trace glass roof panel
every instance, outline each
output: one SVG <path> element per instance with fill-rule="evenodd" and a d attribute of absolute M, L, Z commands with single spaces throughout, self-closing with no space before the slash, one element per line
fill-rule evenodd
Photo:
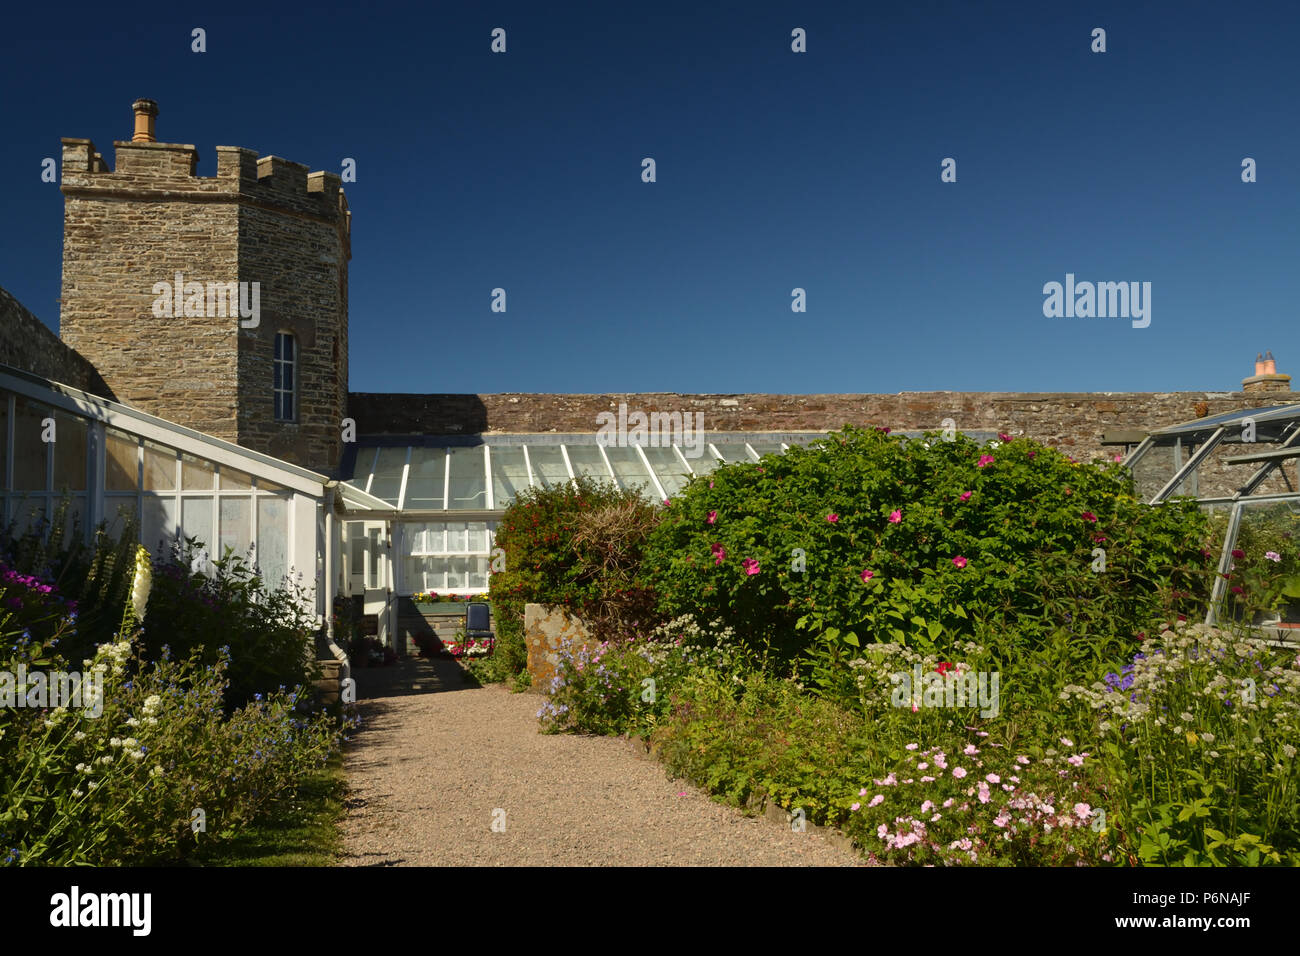
<path fill-rule="evenodd" d="M 1300 405 L 1278 405 L 1228 412 L 1172 426 L 1152 432 L 1153 435 L 1177 435 L 1204 431 L 1211 432 L 1223 425 L 1241 421 L 1248 417 L 1253 418 L 1256 422 L 1293 417 L 1300 419 Z"/>
<path fill-rule="evenodd" d="M 609 470 L 601 455 L 601 449 L 594 445 L 567 445 L 566 449 L 576 475 L 587 475 L 596 479 L 611 480 Z"/>
<path fill-rule="evenodd" d="M 713 445 L 723 457 L 727 463 L 748 462 L 753 462 L 753 458 L 749 455 L 744 443 L 728 443 L 712 442 Z"/>
<path fill-rule="evenodd" d="M 444 506 L 444 493 L 446 462 L 446 450 L 441 448 L 426 448 L 417 447 L 412 448 L 404 508 L 414 510 L 441 510 Z"/>
<path fill-rule="evenodd" d="M 451 457 L 448 502 L 449 510 L 471 510 L 487 508 L 487 496 L 484 451 L 484 445 L 449 448 L 446 453 Z"/>
<path fill-rule="evenodd" d="M 621 485 L 628 489 L 640 488 L 643 494 L 657 497 L 657 492 L 650 475 L 636 448 L 612 446 L 605 449 L 606 454 Z"/>
<path fill-rule="evenodd" d="M 778 441 L 753 441 L 749 444 L 760 457 L 766 454 L 773 453 L 779 454 L 783 452 L 782 443 Z"/>
<path fill-rule="evenodd" d="M 563 484 L 569 480 L 569 476 L 560 446 L 556 445 L 538 445 L 528 444 L 529 459 L 536 479 L 545 487 L 551 487 Z"/>
<path fill-rule="evenodd" d="M 395 505 L 400 491 L 402 475 L 409 449 L 405 446 L 381 448 L 375 465 L 374 477 L 369 492 L 373 495 Z"/>
<path fill-rule="evenodd" d="M 522 446 L 494 446 L 490 451 L 493 482 L 494 507 L 498 509 L 506 508 L 514 499 L 518 492 L 529 487 L 529 477 Z"/>
<path fill-rule="evenodd" d="M 687 469 L 672 447 L 647 447 L 643 449 L 667 495 L 672 498 L 677 495 L 690 478 Z"/>

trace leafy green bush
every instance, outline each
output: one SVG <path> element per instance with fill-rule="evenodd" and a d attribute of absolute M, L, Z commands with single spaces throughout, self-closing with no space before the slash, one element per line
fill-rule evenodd
<path fill-rule="evenodd" d="M 523 637 L 523 613 L 527 602 L 561 606 L 585 620 L 599 640 L 619 640 L 650 629 L 654 622 L 652 593 L 641 582 L 641 554 L 644 541 L 655 520 L 655 510 L 633 490 L 621 490 L 612 484 L 584 478 L 549 488 L 524 489 L 507 510 L 496 529 L 495 542 L 505 553 L 505 571 L 490 576 L 490 590 L 498 641 L 495 656 L 476 668 L 501 679 L 525 670 L 528 656 Z"/>
<path fill-rule="evenodd" d="M 208 570 L 196 563 L 200 544 L 192 539 L 178 544 L 171 553 L 154 561 L 152 592 L 145 621 L 142 654 L 147 660 L 162 660 L 165 647 L 180 659 L 197 652 L 203 665 L 215 665 L 224 652 L 230 658 L 226 706 L 232 710 L 285 686 L 308 685 L 316 678 L 314 631 L 317 623 L 302 589 L 292 580 L 275 589 L 269 588 L 242 557 L 229 551 Z"/>
<path fill-rule="evenodd" d="M 60 637 L 71 632 L 76 616 L 64 612 L 49 641 L 36 641 L 10 617 L 0 628 L 0 771 L 0 849 L 5 863 L 24 865 L 100 865 L 161 862 L 192 851 L 198 840 L 230 838 L 292 789 L 304 775 L 320 767 L 337 748 L 341 729 L 328 717 L 301 715 L 298 689 L 253 700 L 227 716 L 222 706 L 228 660 L 223 649 L 214 665 L 203 665 L 196 655 L 180 663 L 165 656 L 154 663 L 141 660 L 131 639 L 100 645 L 94 656 L 81 662 L 80 674 L 102 674 L 99 694 L 86 694 L 71 707 L 49 698 L 49 672 L 69 670 L 55 651 Z M 23 604 L 43 608 L 49 596 L 31 586 Z M 194 830 L 195 811 L 202 811 L 204 831 Z"/>
<path fill-rule="evenodd" d="M 1168 620 L 1192 607 L 1190 594 L 1205 582 L 1204 517 L 1189 499 L 1150 508 L 1133 497 L 1130 476 L 1118 464 L 1080 465 L 1052 449 L 1024 439 L 979 444 L 961 435 L 945 442 L 937 433 L 914 441 L 850 427 L 811 446 L 764 457 L 760 463 L 728 465 L 690 483 L 653 532 L 645 550 L 646 571 L 665 615 L 693 614 L 722 621 L 753 641 L 769 640 L 790 659 L 823 641 L 840 663 L 869 641 L 905 642 L 921 651 L 941 651 L 973 636 L 985 643 L 1012 642 L 1018 654 L 1058 633 L 1125 646 L 1153 620 Z"/>

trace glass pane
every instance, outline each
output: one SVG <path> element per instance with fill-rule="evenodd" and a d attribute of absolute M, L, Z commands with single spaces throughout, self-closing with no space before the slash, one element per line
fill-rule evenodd
<path fill-rule="evenodd" d="M 257 478 L 257 486 L 259 491 L 281 495 L 289 494 L 289 489 L 276 483 L 263 478 Z"/>
<path fill-rule="evenodd" d="M 488 526 L 486 522 L 469 522 L 467 526 L 467 550 L 474 553 L 486 554 L 489 550 Z"/>
<path fill-rule="evenodd" d="M 713 472 L 718 466 L 720 462 L 713 455 L 706 444 L 703 454 L 697 458 L 690 459 L 691 468 L 695 475 L 700 476 L 706 476 Z"/>
<path fill-rule="evenodd" d="M 215 466 L 210 462 L 182 452 L 182 490 L 210 490 L 214 488 Z"/>
<path fill-rule="evenodd" d="M 144 491 L 175 491 L 176 473 L 176 459 L 177 455 L 175 450 L 146 441 L 144 448 Z"/>
<path fill-rule="evenodd" d="M 640 488 L 643 494 L 651 498 L 657 497 L 657 492 L 644 465 L 635 447 L 620 447 L 615 446 L 604 449 L 622 487 L 629 489 Z"/>
<path fill-rule="evenodd" d="M 8 413 L 8 402 L 9 394 L 0 390 L 0 491 L 5 490 L 7 473 L 6 468 L 8 449 L 8 433 L 7 429 Z M 3 508 L 0 508 L 0 523 L 3 523 L 5 517 Z"/>
<path fill-rule="evenodd" d="M 402 475 L 409 448 L 404 447 L 382 448 L 377 459 L 374 477 L 370 490 L 371 494 L 395 505 L 399 494 Z"/>
<path fill-rule="evenodd" d="M 199 545 L 211 555 L 213 551 L 213 502 L 211 497 L 187 497 L 182 499 L 182 528 L 184 536 L 196 538 Z"/>
<path fill-rule="evenodd" d="M 280 586 L 288 572 L 289 563 L 288 546 L 288 525 L 289 499 L 276 497 L 263 497 L 258 499 L 258 518 L 257 561 L 264 581 L 271 589 Z"/>
<path fill-rule="evenodd" d="M 88 424 L 85 419 L 60 412 L 56 416 L 56 440 L 54 444 L 54 490 L 85 491 L 87 487 L 87 460 Z"/>
<path fill-rule="evenodd" d="M 139 487 L 138 441 L 135 437 L 111 429 L 107 430 L 105 474 L 105 490 L 110 491 L 136 491 Z"/>
<path fill-rule="evenodd" d="M 1221 619 L 1248 624 L 1300 624 L 1300 556 L 1296 545 L 1300 540 L 1300 502 L 1294 501 L 1244 502 L 1236 539 L 1230 546 L 1240 557 L 1231 556 L 1221 615 Z"/>
<path fill-rule="evenodd" d="M 528 453 L 534 474 L 545 487 L 552 487 L 563 484 L 570 479 L 564 461 L 560 445 L 528 445 Z"/>
<path fill-rule="evenodd" d="M 493 482 L 494 506 L 498 509 L 503 509 L 509 506 L 519 491 L 529 487 L 528 473 L 522 447 L 493 446 L 491 450 L 491 463 Z"/>
<path fill-rule="evenodd" d="M 65 533 L 68 540 L 76 539 L 83 540 L 87 529 L 87 495 L 72 495 L 68 500 L 65 516 Z M 58 501 L 54 507 L 62 506 L 62 501 Z"/>
<path fill-rule="evenodd" d="M 133 523 L 138 519 L 137 508 L 137 499 L 133 496 L 109 496 L 105 498 L 104 513 L 107 534 L 114 540 L 119 538 L 129 523 Z"/>
<path fill-rule="evenodd" d="M 383 532 L 381 528 L 369 528 L 367 532 L 368 540 L 368 565 L 366 571 L 366 587 L 371 588 L 385 587 L 382 575 L 382 567 L 381 560 L 383 544 L 382 540 Z"/>
<path fill-rule="evenodd" d="M 16 399 L 14 434 L 14 489 L 24 491 L 46 491 L 46 458 L 48 446 L 42 439 L 43 428 L 42 421 L 51 414 L 51 410 L 31 402 L 19 395 Z"/>
<path fill-rule="evenodd" d="M 407 590 L 412 593 L 416 591 L 446 591 L 446 581 L 445 572 L 447 559 L 443 557 L 409 557 L 405 559 L 404 578 Z"/>
<path fill-rule="evenodd" d="M 723 457 L 727 463 L 746 462 L 751 462 L 754 460 L 748 453 L 743 443 L 714 443 L 714 446 Z"/>
<path fill-rule="evenodd" d="M 251 534 L 251 497 L 227 497 L 223 496 L 220 501 L 219 530 L 221 552 L 223 556 L 228 547 L 238 555 L 247 557 L 252 543 Z"/>
<path fill-rule="evenodd" d="M 485 556 L 478 556 L 468 559 L 468 576 L 467 587 L 472 589 L 488 587 L 488 574 L 489 558 Z"/>
<path fill-rule="evenodd" d="M 446 531 L 446 550 L 451 553 L 465 553 L 468 549 L 468 534 L 469 522 L 450 522 L 445 525 Z"/>
<path fill-rule="evenodd" d="M 46 517 L 47 499 L 43 496 L 36 497 L 15 497 L 12 504 L 13 512 L 12 519 L 15 536 L 20 536 L 30 530 L 34 530 L 43 526 Z"/>
<path fill-rule="evenodd" d="M 449 492 L 449 510 L 486 509 L 485 467 L 483 446 L 451 448 L 447 451 L 451 458 Z"/>
<path fill-rule="evenodd" d="M 749 444 L 760 457 L 767 454 L 778 454 L 782 453 L 781 442 L 775 441 L 754 441 Z"/>
<path fill-rule="evenodd" d="M 403 536 L 405 543 L 405 549 L 408 555 L 417 555 L 438 554 L 446 552 L 444 534 L 445 526 L 440 523 L 407 524 L 403 530 Z"/>
<path fill-rule="evenodd" d="M 412 448 L 404 508 L 409 509 L 426 510 L 443 508 L 443 492 L 445 481 L 446 453 L 444 449 Z"/>
<path fill-rule="evenodd" d="M 601 456 L 600 448 L 594 445 L 568 445 L 566 447 L 575 475 L 585 475 L 597 479 L 610 480 L 609 470 Z"/>
<path fill-rule="evenodd" d="M 223 465 L 220 470 L 220 488 L 224 491 L 236 490 L 245 491 L 252 489 L 252 477 L 246 473 Z"/>
<path fill-rule="evenodd" d="M 156 558 L 169 552 L 178 529 L 176 501 L 173 497 L 160 497 L 146 494 L 143 499 L 143 511 L 141 523 L 141 543 Z"/>
<path fill-rule="evenodd" d="M 468 585 L 468 573 L 471 558 L 460 556 L 446 558 L 447 579 L 446 588 L 453 591 L 464 590 Z"/>
<path fill-rule="evenodd" d="M 672 448 L 646 447 L 644 450 L 668 496 L 675 497 L 688 480 L 687 468 Z"/>

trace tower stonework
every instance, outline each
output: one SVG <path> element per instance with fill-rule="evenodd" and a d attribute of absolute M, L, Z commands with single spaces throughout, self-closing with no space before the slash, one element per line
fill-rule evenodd
<path fill-rule="evenodd" d="M 120 401 L 179 424 L 309 468 L 332 473 L 338 465 L 348 391 L 348 263 L 350 259 L 350 216 L 339 176 L 239 147 L 217 146 L 217 176 L 195 177 L 196 147 L 152 141 L 156 104 L 137 100 L 135 140 L 115 142 L 116 168 L 110 171 L 90 140 L 63 138 L 62 171 L 65 217 L 60 336 L 92 362 Z M 277 420 L 273 368 L 276 333 L 291 333 L 294 341 L 294 404 L 291 421 Z M 257 318 L 241 318 L 239 289 L 245 305 L 258 304 Z"/>

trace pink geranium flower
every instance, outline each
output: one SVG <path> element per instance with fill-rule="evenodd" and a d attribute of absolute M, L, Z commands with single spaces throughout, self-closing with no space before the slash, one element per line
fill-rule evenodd
<path fill-rule="evenodd" d="M 977 462 L 977 467 L 983 468 L 990 464 L 994 463 L 995 459 L 994 456 L 988 455 L 981 455 Z"/>
<path fill-rule="evenodd" d="M 1091 512 L 1086 511 L 1081 514 L 1081 516 L 1084 520 L 1091 523 L 1095 523 L 1097 521 L 1097 517 Z"/>
<path fill-rule="evenodd" d="M 716 543 L 711 546 L 711 550 L 715 558 L 715 566 L 720 564 L 724 561 L 726 554 L 725 548 Z"/>
<path fill-rule="evenodd" d="M 969 491 L 967 491 L 962 493 L 959 497 L 960 501 L 964 502 L 968 501 L 972 494 L 973 493 Z"/>
<path fill-rule="evenodd" d="M 896 524 L 901 522 L 901 509 L 895 509 L 889 516 L 889 521 Z"/>
<path fill-rule="evenodd" d="M 999 440 L 1004 443 L 1008 443 L 1013 440 L 1011 436 L 1005 433 L 1000 432 L 998 435 Z"/>
<path fill-rule="evenodd" d="M 746 574 L 751 576 L 758 574 L 760 570 L 760 566 L 758 561 L 750 558 L 742 559 L 742 566 L 744 569 Z"/>
<path fill-rule="evenodd" d="M 960 555 L 953 558 L 952 562 L 958 569 L 962 569 L 966 567 L 968 563 L 966 558 Z"/>
<path fill-rule="evenodd" d="M 839 519 L 839 514 L 831 513 L 826 516 L 826 520 L 830 523 L 835 524 Z"/>
<path fill-rule="evenodd" d="M 709 512 L 705 522 L 709 524 L 713 524 L 716 522 L 717 514 L 716 510 L 714 510 Z"/>
<path fill-rule="evenodd" d="M 861 573 L 861 579 L 865 582 L 869 580 L 874 577 L 874 572 L 865 568 Z"/>

